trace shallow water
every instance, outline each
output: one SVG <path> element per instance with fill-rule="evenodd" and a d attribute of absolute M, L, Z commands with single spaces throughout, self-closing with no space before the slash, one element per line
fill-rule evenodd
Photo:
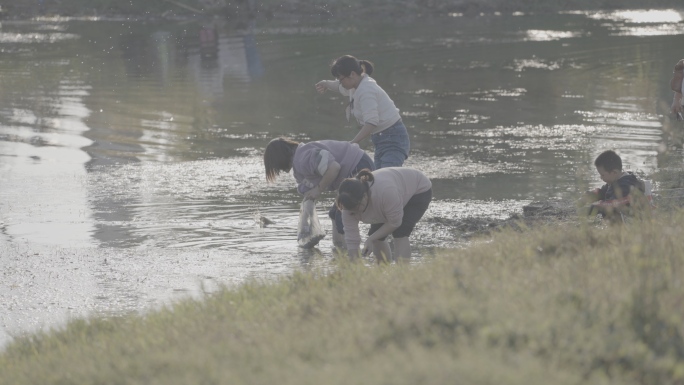
<path fill-rule="evenodd" d="M 615 12 L 572 12 L 556 15 L 500 15 L 469 18 L 451 14 L 440 20 L 370 26 L 336 25 L 328 21 L 228 23 L 140 22 L 51 19 L 1 23 L 0 40 L 0 263 L 4 278 L 0 286 L 1 343 L 11 334 L 56 325 L 71 316 L 143 310 L 186 295 L 192 295 L 246 279 L 278 277 L 299 268 L 326 267 L 334 257 L 329 237 L 311 252 L 298 249 L 296 239 L 299 204 L 292 177 L 284 175 L 274 184 L 266 184 L 260 154 L 270 139 L 284 134 L 301 141 L 324 139 L 350 140 L 357 129 L 344 118 L 345 99 L 338 94 L 317 95 L 314 82 L 329 77 L 329 62 L 344 53 L 371 60 L 377 67 L 373 76 L 394 99 L 411 134 L 412 154 L 405 165 L 422 170 L 433 180 L 435 200 L 414 233 L 414 261 L 428 257 L 435 248 L 464 246 L 462 231 L 444 224 L 470 217 L 504 219 L 534 199 L 571 199 L 586 187 L 601 184 L 590 164 L 602 149 L 616 148 L 628 169 L 648 173 L 658 168 L 658 153 L 681 151 L 680 127 L 666 116 L 671 97 L 668 87 L 671 68 L 681 55 L 676 49 L 684 29 L 681 12 L 632 10 Z M 329 192 L 318 206 L 322 224 L 329 230 L 324 208 L 331 204 L 333 195 Z M 275 223 L 261 227 L 262 216 Z"/>

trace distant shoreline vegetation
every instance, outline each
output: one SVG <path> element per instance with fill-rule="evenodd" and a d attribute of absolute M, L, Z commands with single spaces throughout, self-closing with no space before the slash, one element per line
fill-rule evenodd
<path fill-rule="evenodd" d="M 332 1 L 314 0 L 158 0 L 136 1 L 110 0 L 46 0 L 31 2 L 18 2 L 14 0 L 0 0 L 0 17 L 7 19 L 20 19 L 41 16 L 128 16 L 150 18 L 187 18 L 213 16 L 223 16 L 229 18 L 266 18 L 317 17 L 327 19 L 333 18 L 342 20 L 365 19 L 371 17 L 375 19 L 403 19 L 417 17 L 447 16 L 453 14 L 472 16 L 487 14 L 522 12 L 551 13 L 570 10 L 627 9 L 663 9 L 667 8 L 684 9 L 680 0 L 654 0 L 649 2 L 647 7 L 642 0 L 569 0 L 562 2 L 553 2 L 541 0 L 343 0 Z"/>

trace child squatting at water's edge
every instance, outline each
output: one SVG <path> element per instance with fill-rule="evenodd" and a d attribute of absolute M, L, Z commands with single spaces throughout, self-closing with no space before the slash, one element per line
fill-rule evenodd
<path fill-rule="evenodd" d="M 623 214 L 628 213 L 634 199 L 636 193 L 643 196 L 645 189 L 645 184 L 631 172 L 623 172 L 622 159 L 614 150 L 608 150 L 601 153 L 595 160 L 594 165 L 601 178 L 605 183 L 602 187 L 591 190 L 586 193 L 585 199 L 591 203 L 588 214 L 595 215 L 599 214 L 606 218 L 613 220 L 618 218 Z"/>

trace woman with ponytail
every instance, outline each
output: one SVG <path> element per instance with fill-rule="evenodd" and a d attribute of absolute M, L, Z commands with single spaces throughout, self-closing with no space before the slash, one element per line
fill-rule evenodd
<path fill-rule="evenodd" d="M 347 178 L 340 185 L 336 201 L 337 207 L 342 211 L 342 220 L 345 230 L 344 237 L 350 258 L 358 256 L 361 243 L 359 228 L 359 222 L 371 224 L 368 235 L 361 252 L 365 256 L 372 251 L 378 261 L 391 261 L 393 257 L 389 246 L 385 239 L 389 234 L 393 234 L 394 242 L 395 259 L 399 261 L 408 259 L 411 255 L 409 237 L 415 226 L 427 209 L 432 199 L 431 181 L 420 171 L 408 168 L 391 167 L 373 171 L 361 170 L 355 178 Z"/>
<path fill-rule="evenodd" d="M 400 167 L 408 157 L 410 146 L 407 130 L 401 119 L 400 112 L 385 91 L 370 76 L 373 71 L 373 64 L 366 60 L 359 60 L 352 56 L 346 55 L 335 60 L 332 65 L 331 73 L 337 80 L 321 80 L 314 86 L 319 93 L 327 91 L 337 91 L 344 95 L 349 97 L 350 102 L 347 108 L 347 120 L 353 115 L 361 127 L 359 132 L 350 142 L 359 143 L 370 136 L 375 149 L 375 155 L 374 160 L 376 168 L 393 167 Z"/>

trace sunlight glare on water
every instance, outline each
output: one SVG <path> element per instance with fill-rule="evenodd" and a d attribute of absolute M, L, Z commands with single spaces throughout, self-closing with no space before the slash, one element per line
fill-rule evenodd
<path fill-rule="evenodd" d="M 671 9 L 665 10 L 646 10 L 627 10 L 591 13 L 585 13 L 589 18 L 600 20 L 607 20 L 619 22 L 633 23 L 674 24 L 679 23 L 683 20 L 682 15 L 679 11 Z"/>
<path fill-rule="evenodd" d="M 265 183 L 259 157 L 266 141 L 281 134 L 305 141 L 328 138 L 348 140 L 353 131 L 344 130 L 339 95 L 315 96 L 309 73 L 328 79 L 330 59 L 338 55 L 305 43 L 311 39 L 333 48 L 342 35 L 363 33 L 359 27 L 311 26 L 300 27 L 250 24 L 240 31 L 225 31 L 216 26 L 198 26 L 198 30 L 215 33 L 214 41 L 192 41 L 192 35 L 169 28 L 123 26 L 122 41 L 101 52 L 96 45 L 77 49 L 94 49 L 93 53 L 79 53 L 79 63 L 57 53 L 42 65 L 47 69 L 76 66 L 72 73 L 96 68 L 95 63 L 108 63 L 112 78 L 82 76 L 63 82 L 52 95 L 30 95 L 37 100 L 57 99 L 48 112 L 18 102 L 4 112 L 7 121 L 1 134 L 12 141 L 72 148 L 85 148 L 92 158 L 88 163 L 88 198 L 98 240 L 108 245 L 165 247 L 240 248 L 256 253 L 288 240 L 295 230 L 299 201 L 291 176 L 283 174 L 274 185 Z M 411 132 L 413 152 L 405 165 L 423 170 L 435 180 L 437 196 L 458 199 L 464 196 L 531 196 L 548 193 L 520 191 L 533 178 L 538 186 L 538 176 L 567 172 L 574 159 L 584 159 L 583 150 L 596 151 L 595 138 L 616 138 L 623 146 L 633 140 L 646 141 L 633 147 L 661 148 L 658 115 L 643 111 L 649 104 L 648 96 L 626 101 L 627 94 L 610 89 L 630 82 L 630 76 L 610 77 L 601 72 L 605 60 L 619 60 L 613 55 L 592 60 L 567 48 L 567 43 L 589 45 L 591 36 L 625 23 L 662 27 L 679 23 L 676 12 L 629 11 L 583 13 L 584 17 L 602 23 L 587 29 L 577 28 L 571 12 L 557 30 L 532 17 L 506 19 L 514 25 L 486 31 L 474 19 L 459 17 L 459 25 L 448 34 L 441 28 L 419 27 L 420 32 L 406 39 L 401 29 L 388 29 L 368 42 L 369 50 L 357 53 L 378 61 L 377 81 L 387 86 Z M 107 39 L 90 30 L 86 21 L 47 19 L 34 24 L 16 24 L 16 35 L 62 33 L 76 38 L 87 35 L 91 44 Z M 284 51 L 298 53 L 286 59 L 294 71 L 287 79 L 274 74 L 272 70 Z M 276 226 L 253 232 L 255 211 L 278 221 Z M 8 40 L 3 44 L 65 44 L 73 49 L 68 40 L 34 39 Z M 491 195 L 491 184 L 503 175 L 507 185 Z M 15 67 L 15 76 L 32 77 L 22 66 Z M 509 49 L 512 39 L 523 30 L 524 38 Z M 629 92 L 633 92 L 649 79 L 639 79 Z M 378 47 L 392 47 L 391 52 L 376 52 Z M 567 159 L 568 164 L 556 164 L 549 160 Z M 29 127 L 40 125 L 39 134 Z M 291 37 L 306 37 L 301 43 Z M 332 194 L 323 199 L 329 205 Z M 414 50 L 423 52 L 415 59 Z"/>
<path fill-rule="evenodd" d="M 79 35 L 64 33 L 54 32 L 56 33 L 0 33 L 0 44 L 25 43 L 53 43 L 65 40 L 74 40 L 79 38 Z"/>
<path fill-rule="evenodd" d="M 577 12 L 577 14 L 583 14 L 592 19 L 610 22 L 608 25 L 614 34 L 622 36 L 655 36 L 678 35 L 682 34 L 682 27 L 680 24 L 684 19 L 681 12 L 673 9 L 663 10 L 648 10 L 631 10 L 592 12 Z"/>
<path fill-rule="evenodd" d="M 347 53 L 374 62 L 374 77 L 396 103 L 411 138 L 411 154 L 403 165 L 421 170 L 433 180 L 433 201 L 412 235 L 413 262 L 417 264 L 439 247 L 464 247 L 472 235 L 490 230 L 534 200 L 573 201 L 583 189 L 603 184 L 591 164 L 598 153 L 611 147 L 621 154 L 626 169 L 647 173 L 657 170 L 660 154 L 682 144 L 670 140 L 678 130 L 664 131 L 671 97 L 668 83 L 683 19 L 677 11 L 632 10 L 612 12 L 467 16 L 453 14 L 443 19 L 380 25 L 343 25 L 332 20 L 296 25 L 258 19 L 235 25 L 217 18 L 194 23 L 48 18 L 28 22 L 2 21 L 0 41 L 0 79 L 3 92 L 0 107 L 0 265 L 21 291 L 0 288 L 0 308 L 15 300 L 17 311 L 5 308 L 7 330 L 21 330 L 22 320 L 53 322 L 67 314 L 138 311 L 185 294 L 201 295 L 203 288 L 242 282 L 251 277 L 272 279 L 297 269 L 332 268 L 334 257 L 327 209 L 334 203 L 334 192 L 326 192 L 317 203 L 317 215 L 328 234 L 314 250 L 303 250 L 296 245 L 300 201 L 292 174 L 282 173 L 273 184 L 265 181 L 262 153 L 269 140 L 283 135 L 302 142 L 324 139 L 350 141 L 358 131 L 355 121 L 346 121 L 344 111 L 350 100 L 338 93 L 316 94 L 314 84 L 320 79 L 331 79 L 330 62 Z M 374 156 L 369 139 L 361 147 Z M 51 301 L 35 305 L 40 295 Z M 50 302 L 59 303 L 53 316 Z"/>
<path fill-rule="evenodd" d="M 573 31 L 563 31 L 541 30 L 527 30 L 526 33 L 526 40 L 531 41 L 548 41 L 564 39 L 580 37 L 582 34 L 581 32 Z"/>

